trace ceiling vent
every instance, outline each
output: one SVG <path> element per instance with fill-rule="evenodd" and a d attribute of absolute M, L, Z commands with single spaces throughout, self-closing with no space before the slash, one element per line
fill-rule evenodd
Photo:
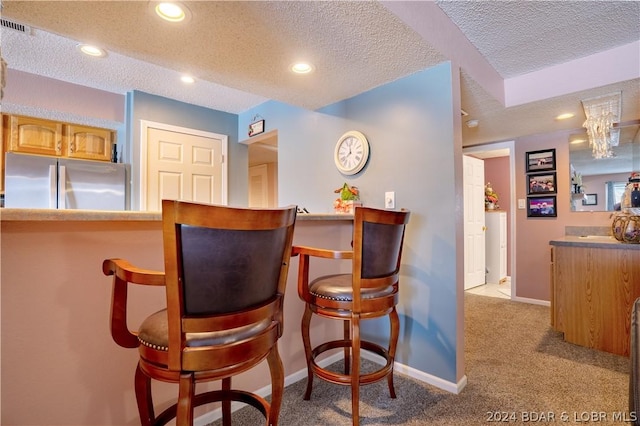
<path fill-rule="evenodd" d="M 20 23 L 3 18 L 0 18 L 0 23 L 2 28 L 5 28 L 23 33 L 29 35 L 31 35 L 31 27 L 28 26 Z"/>

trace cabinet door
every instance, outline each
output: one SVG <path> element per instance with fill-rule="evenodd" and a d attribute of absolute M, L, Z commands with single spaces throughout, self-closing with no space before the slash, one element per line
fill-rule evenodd
<path fill-rule="evenodd" d="M 66 156 L 72 158 L 76 158 L 94 160 L 110 161 L 111 152 L 113 140 L 113 133 L 111 130 L 77 125 L 70 125 L 65 125 L 68 144 Z"/>
<path fill-rule="evenodd" d="M 62 124 L 54 121 L 13 115 L 8 117 L 8 144 L 7 151 L 56 156 L 62 155 L 65 143 Z"/>

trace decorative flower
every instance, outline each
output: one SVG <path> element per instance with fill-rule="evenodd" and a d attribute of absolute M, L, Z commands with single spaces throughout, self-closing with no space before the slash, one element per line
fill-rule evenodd
<path fill-rule="evenodd" d="M 572 176 L 571 179 L 572 184 L 580 186 L 582 186 L 582 175 L 579 173 L 575 171 L 574 171 Z"/>
<path fill-rule="evenodd" d="M 334 210 L 338 213 L 353 213 L 354 203 L 357 203 L 360 198 L 358 188 L 354 186 L 350 186 L 344 183 L 344 185 L 333 192 L 341 195 L 334 202 Z"/>
<path fill-rule="evenodd" d="M 345 182 L 342 187 L 335 190 L 334 193 L 340 193 L 340 199 L 345 201 L 350 200 L 360 200 L 358 188 L 354 186 L 350 186 Z"/>
<path fill-rule="evenodd" d="M 496 192 L 492 189 L 490 181 L 485 186 L 485 204 L 495 204 L 497 208 L 498 202 L 498 196 Z"/>

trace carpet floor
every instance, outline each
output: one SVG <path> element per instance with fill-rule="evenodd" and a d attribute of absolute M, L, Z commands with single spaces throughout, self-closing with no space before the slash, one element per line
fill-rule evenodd
<path fill-rule="evenodd" d="M 360 402 L 361 425 L 485 425 L 489 423 L 523 424 L 527 423 L 598 424 L 627 424 L 629 362 L 627 358 L 574 345 L 563 341 L 562 336 L 549 327 L 549 307 L 520 303 L 498 298 L 467 294 L 465 298 L 465 362 L 468 384 L 458 396 L 397 373 L 394 377 L 397 399 L 390 399 L 385 381 L 361 387 Z M 286 387 L 280 416 L 280 426 L 328 426 L 351 425 L 350 388 L 330 384 L 316 378 L 310 402 L 302 399 L 306 384 L 306 379 Z M 233 413 L 233 426 L 255 426 L 264 424 L 264 420 L 256 410 L 249 407 Z M 363 360 L 363 365 L 372 367 L 372 362 Z M 341 363 L 335 363 L 332 368 L 339 368 Z"/>

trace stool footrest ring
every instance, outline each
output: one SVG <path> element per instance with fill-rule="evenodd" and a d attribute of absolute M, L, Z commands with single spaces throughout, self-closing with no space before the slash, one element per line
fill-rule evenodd
<path fill-rule="evenodd" d="M 312 350 L 311 369 L 316 376 L 324 380 L 335 384 L 350 385 L 352 378 L 350 374 L 343 374 L 328 370 L 319 366 L 316 362 L 317 356 L 329 350 L 340 348 L 352 348 L 352 340 L 334 340 L 322 344 L 316 347 Z M 371 352 L 382 357 L 386 360 L 386 364 L 373 372 L 361 373 L 359 377 L 359 383 L 363 385 L 373 383 L 381 380 L 386 377 L 393 368 L 393 360 L 390 359 L 387 349 L 375 343 L 366 341 L 360 341 L 361 349 Z"/>

